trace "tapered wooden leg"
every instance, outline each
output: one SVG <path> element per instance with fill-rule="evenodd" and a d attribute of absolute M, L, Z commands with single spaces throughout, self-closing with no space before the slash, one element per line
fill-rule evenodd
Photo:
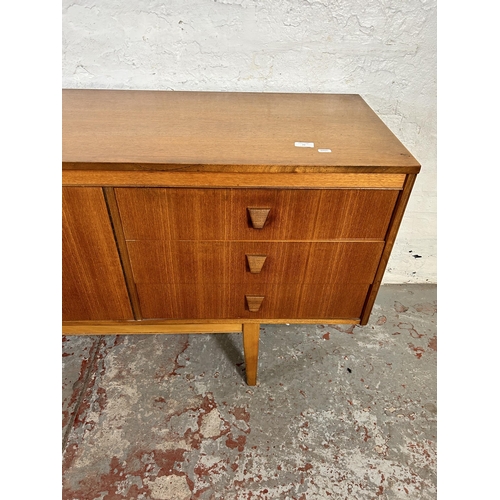
<path fill-rule="evenodd" d="M 259 342 L 260 328 L 260 324 L 253 324 L 243 324 L 243 339 L 246 375 L 247 384 L 251 386 L 256 385 L 257 378 L 258 356 Z"/>

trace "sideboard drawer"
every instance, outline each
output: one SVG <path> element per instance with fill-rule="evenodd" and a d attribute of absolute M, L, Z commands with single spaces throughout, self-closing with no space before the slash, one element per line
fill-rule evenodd
<path fill-rule="evenodd" d="M 178 241 L 139 240 L 127 242 L 135 282 L 147 284 L 246 283 L 306 284 L 349 283 L 372 283 L 383 248 L 383 242 L 294 242 L 240 241 Z"/>
<path fill-rule="evenodd" d="M 320 284 L 367 284 L 373 281 L 383 249 L 384 243 L 375 241 L 367 242 L 300 242 L 235 241 L 230 243 L 231 282 L 245 284 Z"/>
<path fill-rule="evenodd" d="M 143 319 L 217 319 L 230 318 L 229 289 L 222 285 L 196 284 L 137 284 L 137 291 Z"/>
<path fill-rule="evenodd" d="M 368 284 L 345 284 L 318 286 L 314 285 L 295 285 L 263 284 L 259 285 L 231 284 L 227 286 L 195 284 L 137 284 L 137 290 L 144 319 L 270 319 L 285 319 L 289 318 L 317 320 L 321 318 L 353 319 L 360 316 L 369 286 Z"/>
<path fill-rule="evenodd" d="M 234 240 L 329 240 L 355 238 L 384 239 L 399 192 L 395 190 L 361 189 L 327 189 L 323 190 L 311 189 L 244 189 L 231 191 L 231 212 L 229 222 L 228 238 Z M 250 214 L 251 208 L 269 209 L 264 226 L 259 229 L 254 228 Z"/>
<path fill-rule="evenodd" d="M 355 238 L 384 240 L 398 195 L 399 190 L 364 189 L 214 189 L 167 188 L 116 188 L 116 194 L 126 240 L 327 240 Z"/>
<path fill-rule="evenodd" d="M 228 202 L 228 190 L 224 189 L 157 188 L 116 188 L 115 192 L 122 222 L 125 239 L 131 240 L 226 240 L 227 225 L 226 220 L 229 209 Z"/>
<path fill-rule="evenodd" d="M 365 284 L 340 283 L 320 285 L 315 284 L 293 285 L 268 284 L 236 285 L 231 287 L 231 302 L 238 317 L 250 319 L 283 318 L 312 319 L 329 318 L 350 319 L 360 317 L 369 286 Z M 256 301 L 256 311 L 251 311 L 249 301 L 251 297 L 263 298 L 259 305 L 259 300 Z"/>
<path fill-rule="evenodd" d="M 136 240 L 127 242 L 127 246 L 133 274 L 134 281 L 139 284 L 212 284 L 217 283 L 222 284 L 230 282 L 230 255 L 229 242 L 223 241 L 189 240 Z"/>

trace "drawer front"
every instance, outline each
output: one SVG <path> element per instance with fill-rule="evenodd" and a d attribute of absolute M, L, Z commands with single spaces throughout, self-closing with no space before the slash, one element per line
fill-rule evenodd
<path fill-rule="evenodd" d="M 229 198 L 227 189 L 149 188 L 116 188 L 115 192 L 120 212 L 125 238 L 131 240 L 225 240 L 227 228 L 226 214 L 229 210 L 228 202 Z"/>
<path fill-rule="evenodd" d="M 369 286 L 368 284 L 340 284 L 319 286 L 314 284 L 292 285 L 267 284 L 261 285 L 240 285 L 231 287 L 231 301 L 233 305 L 235 314 L 240 318 L 295 318 L 300 319 L 359 318 L 361 313 Z M 257 310 L 251 311 L 251 297 L 259 298 L 255 303 Z"/>
<path fill-rule="evenodd" d="M 126 240 L 287 240 L 384 239 L 399 190 L 354 189 L 332 189 L 328 190 L 308 189 L 201 189 L 180 188 L 116 188 L 116 193 Z"/>
<path fill-rule="evenodd" d="M 383 248 L 383 242 L 269 242 L 173 241 L 150 241 L 131 241 L 127 242 L 135 282 L 147 284 L 195 284 L 238 283 L 259 284 L 268 283 L 283 284 L 372 283 Z"/>
<path fill-rule="evenodd" d="M 217 319 L 232 318 L 228 295 L 228 289 L 220 285 L 186 284 L 178 285 L 170 284 L 136 284 L 143 319 Z"/>
<path fill-rule="evenodd" d="M 265 284 L 261 285 L 215 285 L 185 284 L 181 285 L 167 284 L 138 284 L 137 289 L 144 319 L 308 319 L 354 319 L 360 317 L 362 309 L 369 286 L 364 284 L 350 284 L 334 286 Z"/>
<path fill-rule="evenodd" d="M 382 242 L 255 242 L 230 242 L 231 272 L 231 282 L 249 284 L 335 284 L 339 283 L 362 284 L 372 283 L 385 244 Z"/>
<path fill-rule="evenodd" d="M 226 283 L 230 282 L 230 252 L 228 242 L 220 241 L 205 241 L 141 240 L 139 241 L 128 241 L 127 246 L 135 283 L 144 284 L 192 284 L 196 283 L 203 284 Z"/>
<path fill-rule="evenodd" d="M 254 190 L 231 190 L 231 214 L 228 238 L 234 240 L 327 240 L 357 238 L 376 239 L 384 239 L 397 198 L 399 191 L 362 189 L 294 190 L 252 189 Z M 255 228 L 251 216 L 251 209 L 269 209 L 264 226 L 260 228 Z"/>

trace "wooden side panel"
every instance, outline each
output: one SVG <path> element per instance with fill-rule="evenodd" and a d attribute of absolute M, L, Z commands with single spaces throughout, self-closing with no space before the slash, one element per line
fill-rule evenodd
<path fill-rule="evenodd" d="M 258 283 L 309 284 L 346 283 L 371 283 L 375 274 L 384 244 L 383 242 L 255 242 L 167 241 L 145 240 L 147 241 L 129 241 L 127 245 L 136 282 L 154 284 L 168 283 L 175 284 Z M 248 261 L 249 254 L 266 258 L 260 273 L 252 273 Z"/>
<path fill-rule="evenodd" d="M 226 217 L 228 192 L 224 189 L 124 188 L 117 188 L 115 191 L 125 236 L 127 240 L 143 239 L 180 240 L 224 240 L 226 235 Z"/>
<path fill-rule="evenodd" d="M 282 318 L 310 319 L 331 318 L 359 318 L 369 285 L 365 284 L 340 284 L 336 286 L 328 285 L 290 285 L 284 286 L 276 284 L 248 285 L 228 285 L 224 287 L 219 285 L 173 284 L 139 284 L 137 287 L 144 319 L 222 319 L 231 318 L 235 319 Z M 259 296 L 264 298 L 257 312 L 249 311 L 247 296 Z"/>
<path fill-rule="evenodd" d="M 109 217 L 103 193 L 100 188 L 63 188 L 62 197 L 63 207 L 62 248 L 63 252 L 62 263 L 62 282 L 63 320 L 107 320 L 134 319 Z"/>
<path fill-rule="evenodd" d="M 314 190 L 244 189 L 246 190 L 231 190 L 231 209 L 229 217 L 230 224 L 228 238 L 235 240 L 306 240 L 356 238 L 383 239 L 385 235 L 399 191 L 360 189 Z M 262 229 L 254 229 L 248 213 L 247 207 L 262 207 L 271 208 L 266 223 Z"/>
<path fill-rule="evenodd" d="M 361 317 L 361 325 L 366 325 L 368 321 L 380 286 L 382 282 L 383 276 L 392 251 L 401 222 L 412 190 L 416 179 L 416 175 L 410 173 L 406 178 L 403 191 L 400 193 L 396 207 L 387 233 L 385 245 L 373 283 L 370 287 Z"/>

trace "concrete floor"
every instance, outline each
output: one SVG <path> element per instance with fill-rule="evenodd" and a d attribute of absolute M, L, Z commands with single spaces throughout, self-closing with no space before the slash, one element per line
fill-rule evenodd
<path fill-rule="evenodd" d="M 342 325 L 262 325 L 258 385 L 251 388 L 245 384 L 241 334 L 190 335 L 67 336 L 63 338 L 63 500 L 86 500 L 291 499 L 436 499 L 436 287 L 432 285 L 385 285 L 381 289 L 368 326 L 363 327 Z"/>

